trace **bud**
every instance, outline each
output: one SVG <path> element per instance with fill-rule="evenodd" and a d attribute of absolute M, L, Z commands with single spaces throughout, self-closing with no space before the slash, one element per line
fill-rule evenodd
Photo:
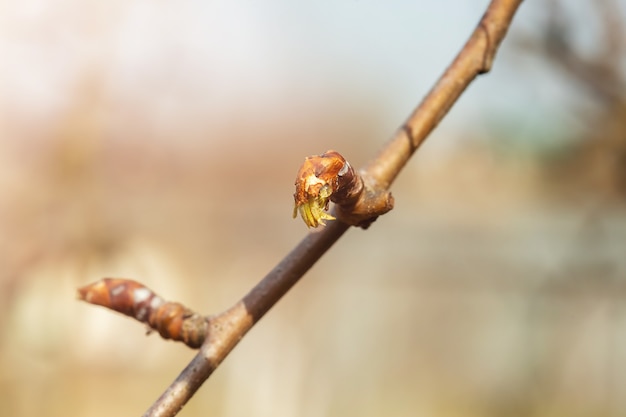
<path fill-rule="evenodd" d="M 308 156 L 298 172 L 295 183 L 296 189 L 294 196 L 295 204 L 293 214 L 294 219 L 299 212 L 307 227 L 316 227 L 325 225 L 325 220 L 332 220 L 336 218 L 326 212 L 329 208 L 329 202 L 332 201 L 339 205 L 345 205 L 354 204 L 363 187 L 361 179 L 342 155 L 335 151 L 330 150 L 320 155 Z"/>
<path fill-rule="evenodd" d="M 167 302 L 151 290 L 140 283 L 129 279 L 111 278 L 104 279 L 78 289 L 78 298 L 92 304 L 103 306 L 138 320 L 145 323 L 152 329 L 158 331 L 163 338 L 182 342 L 192 348 L 199 348 L 208 334 L 209 324 L 206 318 L 177 302 Z"/>

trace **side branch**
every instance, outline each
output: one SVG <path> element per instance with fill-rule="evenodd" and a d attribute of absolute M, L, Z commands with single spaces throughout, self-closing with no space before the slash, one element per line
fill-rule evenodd
<path fill-rule="evenodd" d="M 147 287 L 140 283 L 132 280 L 119 278 L 106 278 L 78 289 L 78 298 L 92 304 L 99 305 L 118 312 L 147 324 L 150 329 L 158 331 L 163 338 L 182 342 L 192 348 L 199 348 L 206 338 L 208 332 L 210 319 L 204 317 L 179 303 L 166 301 Z"/>

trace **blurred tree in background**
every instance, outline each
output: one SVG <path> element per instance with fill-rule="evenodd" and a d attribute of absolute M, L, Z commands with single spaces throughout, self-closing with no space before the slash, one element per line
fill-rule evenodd
<path fill-rule="evenodd" d="M 548 64 L 557 77 L 564 79 L 583 99 L 567 103 L 564 111 L 572 113 L 572 117 L 580 123 L 580 129 L 573 132 L 573 138 L 544 161 L 548 180 L 568 195 L 576 193 L 579 198 L 592 195 L 601 200 L 607 199 L 617 202 L 623 202 L 626 195 L 626 25 L 622 6 L 617 0 L 603 0 L 589 3 L 588 8 L 581 13 L 579 8 L 574 8 L 566 1 L 553 0 L 546 2 L 543 25 L 537 32 L 518 36 L 517 42 L 521 52 L 533 56 L 544 65 Z M 581 39 L 580 32 L 588 35 Z"/>

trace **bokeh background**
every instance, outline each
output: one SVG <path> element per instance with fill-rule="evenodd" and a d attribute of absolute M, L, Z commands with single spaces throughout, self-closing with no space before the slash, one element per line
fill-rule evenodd
<path fill-rule="evenodd" d="M 76 300 L 75 288 L 108 276 L 138 279 L 165 297 L 209 314 L 225 310 L 265 275 L 308 231 L 301 221 L 291 219 L 294 175 L 305 156 L 336 148 L 356 166 L 364 164 L 403 122 L 461 47 L 487 6 L 487 0 L 290 2 L 286 1 L 4 0 L 0 2 L 0 414 L 4 416 L 88 416 L 141 415 L 194 355 L 187 347 L 149 335 L 136 321 Z M 620 416 L 626 414 L 626 34 L 624 0 L 525 1 L 489 75 L 479 77 L 412 160 L 393 187 L 397 207 L 366 231 L 350 230 L 241 343 L 182 412 L 180 416 Z"/>

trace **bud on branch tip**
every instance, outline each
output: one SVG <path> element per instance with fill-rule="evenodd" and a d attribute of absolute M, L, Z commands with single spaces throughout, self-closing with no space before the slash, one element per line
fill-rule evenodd
<path fill-rule="evenodd" d="M 391 210 L 393 206 L 393 199 L 390 193 L 385 190 L 376 190 L 363 176 L 358 174 L 342 155 L 332 149 L 322 154 L 307 157 L 298 172 L 295 183 L 294 206 L 293 217 L 295 218 L 299 212 L 307 227 L 325 226 L 325 220 L 336 220 L 328 211 L 330 200 L 337 205 L 336 213 L 340 220 L 351 225 L 367 228 L 378 216 Z"/>
<path fill-rule="evenodd" d="M 199 348 L 208 334 L 209 324 L 208 319 L 192 311 L 179 303 L 166 301 L 151 290 L 140 283 L 129 279 L 111 278 L 105 278 L 101 280 L 78 289 L 78 298 L 92 304 L 99 305 L 113 310 L 145 323 L 152 329 L 158 331 L 163 338 L 182 342 L 192 348 Z"/>

